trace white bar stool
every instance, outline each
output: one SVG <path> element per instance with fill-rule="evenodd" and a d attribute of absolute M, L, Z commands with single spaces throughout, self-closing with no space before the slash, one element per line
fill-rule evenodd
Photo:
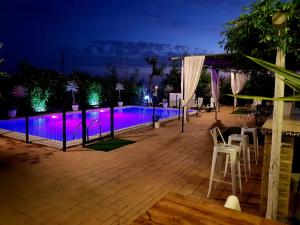
<path fill-rule="evenodd" d="M 241 182 L 240 158 L 239 153 L 240 155 L 240 146 L 236 145 L 227 145 L 218 127 L 216 127 L 210 130 L 210 131 L 214 141 L 214 147 L 212 161 L 210 177 L 209 186 L 207 197 L 209 198 L 211 191 L 213 181 L 227 183 L 232 184 L 232 190 L 234 195 L 236 195 L 236 183 L 237 177 L 239 183 L 240 191 L 242 191 Z M 218 154 L 222 154 L 229 155 L 229 157 L 231 168 L 231 182 L 222 181 L 215 178 L 215 169 L 217 161 L 217 158 Z M 218 138 L 218 134 L 220 135 L 223 141 L 223 143 L 218 143 L 217 136 Z"/>
<path fill-rule="evenodd" d="M 240 116 L 240 121 L 242 126 L 241 129 L 241 134 L 244 135 L 247 131 L 247 133 L 251 133 L 253 138 L 253 144 L 255 160 L 256 164 L 258 164 L 259 153 L 258 148 L 258 141 L 257 130 L 256 126 L 255 128 L 249 128 L 243 119 Z"/>
<path fill-rule="evenodd" d="M 239 142 L 240 143 L 243 155 L 243 160 L 244 170 L 246 181 L 247 183 L 247 178 L 248 172 L 251 173 L 250 156 L 250 149 L 248 146 L 248 142 L 249 138 L 248 135 L 235 134 L 231 134 L 228 138 L 228 144 L 232 144 L 233 141 Z M 224 177 L 226 176 L 229 160 L 228 156 L 227 158 L 226 156 L 225 168 L 224 173 Z M 247 167 L 248 165 L 248 169 Z"/>

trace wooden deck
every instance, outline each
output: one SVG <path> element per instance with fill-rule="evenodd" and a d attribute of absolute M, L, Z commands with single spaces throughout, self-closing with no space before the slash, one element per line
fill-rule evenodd
<path fill-rule="evenodd" d="M 6 138 L 0 138 L 0 177 L 1 181 L 0 190 L 0 225 L 35 224 L 100 224 L 104 225 L 115 224 L 129 224 L 147 210 L 169 192 L 174 192 L 200 199 L 206 198 L 212 154 L 212 141 L 208 128 L 215 126 L 214 113 L 205 113 L 198 117 L 192 117 L 190 122 L 185 126 L 185 133 L 181 133 L 181 123 L 177 121 L 168 122 L 158 129 L 147 128 L 122 134 L 123 138 L 131 139 L 138 142 L 114 151 L 108 152 L 91 151 L 78 147 L 64 153 L 55 149 L 34 145 L 28 145 L 24 143 Z M 243 182 L 243 193 L 238 193 L 243 211 L 258 215 L 259 211 L 261 172 L 261 158 L 258 165 L 252 164 L 253 173 L 249 178 L 248 183 Z M 223 205 L 227 196 L 231 194 L 231 185 L 219 184 L 212 192 L 210 201 Z M 232 107 L 222 107 L 218 116 L 221 120 L 221 125 L 225 127 L 239 126 L 238 115 L 230 114 Z"/>
<path fill-rule="evenodd" d="M 203 200 L 195 199 L 191 197 L 181 195 L 177 193 L 170 193 L 162 199 L 133 222 L 132 225 L 178 225 L 182 224 L 205 225 L 214 225 L 218 224 L 227 225 L 239 224 L 248 225 L 283 225 L 282 223 L 253 215 L 244 212 L 240 212 L 217 205 Z"/>

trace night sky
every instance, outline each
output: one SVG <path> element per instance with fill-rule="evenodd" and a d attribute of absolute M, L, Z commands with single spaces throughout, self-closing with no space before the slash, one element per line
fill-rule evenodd
<path fill-rule="evenodd" d="M 0 41 L 4 43 L 4 47 L 0 51 L 0 56 L 5 57 L 6 63 L 11 65 L 21 58 L 26 58 L 35 64 L 44 63 L 48 60 L 54 62 L 58 56 L 61 49 L 68 50 L 84 48 L 92 41 L 105 41 L 112 40 L 116 41 L 149 42 L 200 48 L 209 52 L 223 52 L 218 43 L 222 38 L 220 34 L 223 24 L 227 21 L 237 18 L 241 12 L 242 7 L 250 3 L 246 0 L 210 0 L 206 1 L 198 0 L 91 0 L 63 0 L 40 1 L 28 0 L 10 0 L 1 2 L 0 11 L 1 18 L 0 22 L 1 30 Z"/>

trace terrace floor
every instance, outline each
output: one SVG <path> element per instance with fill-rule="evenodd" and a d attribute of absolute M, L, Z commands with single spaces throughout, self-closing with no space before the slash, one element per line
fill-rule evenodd
<path fill-rule="evenodd" d="M 212 154 L 212 140 L 208 129 L 215 124 L 214 113 L 204 113 L 200 116 L 192 117 L 183 134 L 181 132 L 181 123 L 177 121 L 168 122 L 158 129 L 146 128 L 121 134 L 120 136 L 138 142 L 110 152 L 93 151 L 77 147 L 65 152 L 37 145 L 30 145 L 4 137 L 0 137 L 0 225 L 11 225 L 26 224 L 31 225 L 42 224 L 57 225 L 98 224 L 102 225 L 121 224 L 129 224 L 169 192 L 176 192 L 198 198 L 206 198 Z M 260 186 L 261 176 L 260 172 L 262 159 L 258 166 L 252 164 L 254 173 L 250 177 L 248 183 L 243 182 L 243 193 L 238 193 L 243 211 L 259 215 Z M 221 184 L 213 189 L 210 201 L 223 205 L 227 196 L 231 194 L 231 185 Z M 238 115 L 230 114 L 232 107 L 222 107 L 218 114 L 224 127 L 239 126 Z"/>

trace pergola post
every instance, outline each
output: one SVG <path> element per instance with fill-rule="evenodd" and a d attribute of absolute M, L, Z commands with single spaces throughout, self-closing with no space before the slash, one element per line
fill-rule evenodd
<path fill-rule="evenodd" d="M 270 168 L 269 173 L 268 192 L 268 196 L 266 218 L 277 220 L 278 192 L 279 186 L 280 164 L 280 159 L 282 132 L 283 115 L 284 105 L 284 101 L 274 101 L 274 105 L 272 127 L 272 144 L 271 149 Z M 276 98 L 284 96 L 284 83 L 283 78 L 278 77 L 276 73 L 275 80 L 275 86 L 274 97 Z M 276 65 L 278 66 L 285 67 L 285 54 L 282 49 L 278 48 L 276 58 Z M 273 25 L 281 25 L 285 23 L 285 14 L 280 12 L 273 17 Z M 280 30 L 279 33 L 280 36 Z"/>

